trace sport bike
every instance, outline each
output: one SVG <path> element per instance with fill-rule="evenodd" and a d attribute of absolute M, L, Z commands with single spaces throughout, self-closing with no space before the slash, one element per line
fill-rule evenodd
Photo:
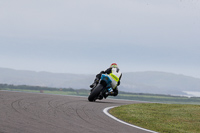
<path fill-rule="evenodd" d="M 104 96 L 105 99 L 106 97 L 106 93 L 112 91 L 111 85 L 112 81 L 108 75 L 106 74 L 102 74 L 101 78 L 98 84 L 95 85 L 97 86 L 94 86 L 89 96 L 88 95 L 88 100 L 91 102 L 93 102 L 97 100 L 97 99 L 102 100 Z"/>

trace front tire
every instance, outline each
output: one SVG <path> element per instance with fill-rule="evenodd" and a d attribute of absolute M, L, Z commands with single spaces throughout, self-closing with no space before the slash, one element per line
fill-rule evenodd
<path fill-rule="evenodd" d="M 90 102 L 94 102 L 96 100 L 100 93 L 103 88 L 103 85 L 99 84 L 93 89 L 93 90 L 88 97 L 88 99 Z"/>

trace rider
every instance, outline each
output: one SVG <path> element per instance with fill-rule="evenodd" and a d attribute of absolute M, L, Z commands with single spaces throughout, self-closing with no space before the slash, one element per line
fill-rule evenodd
<path fill-rule="evenodd" d="M 112 90 L 114 90 L 110 92 L 106 92 L 106 94 L 105 98 L 110 95 L 111 96 L 117 96 L 118 94 L 118 87 L 116 87 L 120 85 L 120 81 L 122 76 L 122 74 L 119 69 L 116 63 L 112 63 L 108 69 L 104 71 L 102 71 L 98 74 L 97 74 L 93 84 L 91 85 L 90 86 L 91 89 L 92 87 L 91 92 L 94 88 L 99 82 L 101 78 L 101 75 L 104 74 L 108 74 L 110 78 L 112 81 Z"/>

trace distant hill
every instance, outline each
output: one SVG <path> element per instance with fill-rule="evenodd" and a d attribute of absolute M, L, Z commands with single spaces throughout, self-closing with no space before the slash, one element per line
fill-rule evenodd
<path fill-rule="evenodd" d="M 4 68 L 0 68 L 0 83 L 4 83 L 18 85 L 29 85 L 38 86 L 57 87 L 69 87 L 77 89 L 84 88 L 86 88 L 86 90 L 93 81 L 93 77 L 94 79 L 95 75 L 72 74 L 58 73 L 43 72 L 39 72 L 23 70 L 17 70 Z"/>
<path fill-rule="evenodd" d="M 126 88 L 126 91 L 137 92 L 144 92 L 158 94 L 166 94 L 183 95 L 185 94 L 184 91 L 200 91 L 200 79 L 188 76 L 175 74 L 171 73 L 162 72 L 148 71 L 146 72 L 139 72 L 125 73 L 123 79 L 123 88 Z"/>
<path fill-rule="evenodd" d="M 137 72 L 123 73 L 121 84 L 119 88 L 121 91 L 137 93 L 143 93 L 164 94 L 185 95 L 184 91 L 200 91 L 200 79 L 182 75 L 179 75 L 171 73 L 161 72 L 148 71 L 146 72 Z M 0 83 L 3 83 L 17 85 L 32 85 L 36 86 L 57 87 L 63 87 L 68 88 L 70 87 L 76 89 L 90 89 L 89 86 L 93 81 L 95 77 L 95 75 L 74 74 L 60 73 L 40 72 L 21 70 L 17 70 L 5 68 L 0 68 Z"/>

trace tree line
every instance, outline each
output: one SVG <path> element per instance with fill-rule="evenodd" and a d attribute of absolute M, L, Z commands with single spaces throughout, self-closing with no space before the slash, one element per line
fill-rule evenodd
<path fill-rule="evenodd" d="M 14 85 L 4 84 L 0 84 L 0 89 L 14 89 L 29 90 L 41 90 L 56 91 L 60 90 L 65 91 L 76 91 L 74 89 L 70 88 L 57 88 L 51 87 L 39 86 L 35 86 L 21 85 Z"/>

